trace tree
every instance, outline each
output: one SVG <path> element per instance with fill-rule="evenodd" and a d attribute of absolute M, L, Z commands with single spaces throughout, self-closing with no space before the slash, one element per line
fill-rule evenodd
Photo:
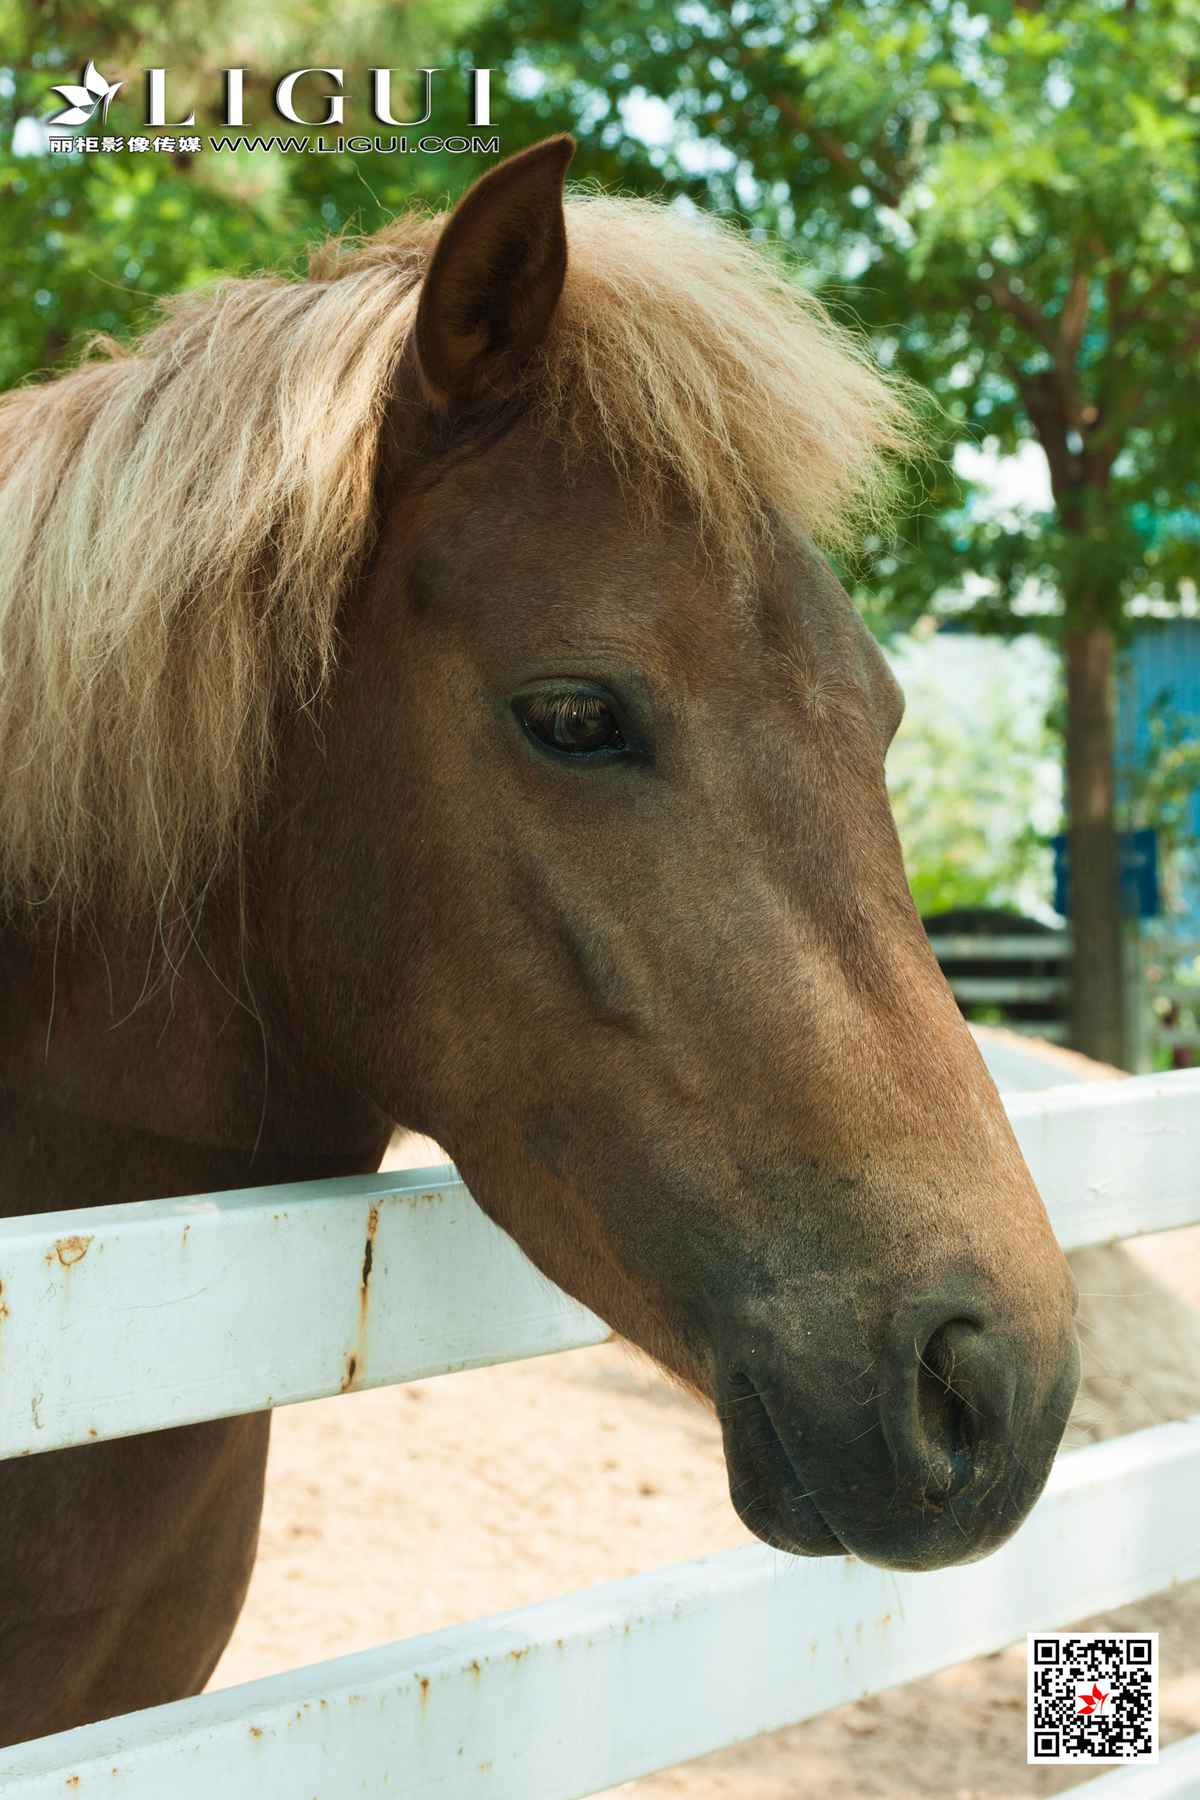
<path fill-rule="evenodd" d="M 1114 655 L 1137 596 L 1175 601 L 1194 567 L 1194 531 L 1168 529 L 1168 514 L 1194 522 L 1200 512 L 1200 306 L 1193 252 L 1200 215 L 1200 5 L 1197 0 L 938 1 L 920 8 L 886 0 L 706 0 L 628 8 L 619 0 L 504 0 L 471 34 L 473 59 L 505 70 L 524 100 L 497 114 L 506 144 L 568 126 L 583 138 L 582 170 L 635 187 L 662 187 L 746 218 L 752 230 L 776 234 L 841 310 L 852 309 L 890 358 L 941 401 L 941 455 L 963 435 L 1005 454 L 1032 437 L 1046 454 L 1053 496 L 1052 515 L 981 520 L 943 462 L 927 470 L 902 553 L 875 544 L 850 575 L 898 620 L 947 606 L 989 631 L 1040 628 L 1062 642 L 1066 693 L 1066 774 L 1077 946 L 1073 1038 L 1090 1055 L 1119 1062 L 1122 1045 L 1114 758 Z"/>

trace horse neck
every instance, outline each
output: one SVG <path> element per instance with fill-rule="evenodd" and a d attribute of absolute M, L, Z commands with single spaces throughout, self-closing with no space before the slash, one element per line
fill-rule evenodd
<path fill-rule="evenodd" d="M 123 931 L 99 926 L 74 931 L 48 924 L 0 929 L 0 990 L 7 1002 L 0 1037 L 0 1217 L 368 1171 L 379 1167 L 391 1126 L 372 1104 L 340 1084 L 276 1023 L 228 908 L 207 907 L 202 932 L 167 966 L 151 926 Z"/>

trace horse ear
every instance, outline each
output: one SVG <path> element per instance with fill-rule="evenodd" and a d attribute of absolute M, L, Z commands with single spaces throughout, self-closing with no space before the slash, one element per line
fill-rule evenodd
<path fill-rule="evenodd" d="M 565 133 L 503 160 L 470 188 L 446 222 L 424 279 L 415 328 L 416 356 L 426 388 L 437 406 L 451 409 L 508 390 L 522 362 L 542 343 L 558 301 L 566 272 L 567 250 L 563 202 L 564 173 L 574 153 L 575 141 Z"/>

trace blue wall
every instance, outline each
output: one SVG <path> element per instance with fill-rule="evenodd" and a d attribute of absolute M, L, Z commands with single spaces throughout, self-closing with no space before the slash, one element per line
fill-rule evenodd
<path fill-rule="evenodd" d="M 1171 710 L 1200 726 L 1200 620 L 1145 621 L 1121 655 L 1118 692 L 1117 743 L 1118 766 L 1125 771 L 1143 766 L 1151 748 L 1150 719 L 1153 705 L 1165 696 Z M 1200 869 L 1186 886 L 1189 920 L 1200 927 Z M 1192 795 L 1191 830 L 1200 838 L 1200 787 Z"/>

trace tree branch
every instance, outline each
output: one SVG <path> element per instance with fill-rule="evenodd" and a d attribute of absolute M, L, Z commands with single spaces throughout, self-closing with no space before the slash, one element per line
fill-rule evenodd
<path fill-rule="evenodd" d="M 1048 381 L 1056 386 L 1063 430 L 1085 431 L 1089 421 L 1078 374 L 1077 361 L 1088 318 L 1090 295 L 1090 275 L 1079 259 L 1057 322 L 1034 303 L 1014 290 L 1005 270 L 984 279 L 980 284 L 998 306 L 1020 322 L 1050 354 L 1055 368 L 1037 378 L 1043 389 Z M 1035 378 L 1021 377 L 1027 385 Z M 1040 404 L 1047 404 L 1044 394 Z"/>
<path fill-rule="evenodd" d="M 1062 361 L 1073 370 L 1085 330 L 1089 307 L 1089 275 L 1081 266 L 1077 265 L 1062 310 L 1059 334 L 1059 348 Z"/>
<path fill-rule="evenodd" d="M 784 93 L 770 95 L 770 102 L 797 133 L 806 137 L 842 172 L 865 187 L 880 203 L 892 208 L 898 207 L 902 198 L 902 189 L 865 169 L 861 159 L 853 156 L 836 133 L 815 123 L 810 114 Z"/>
<path fill-rule="evenodd" d="M 1068 425 L 1056 371 L 1046 369 L 1029 375 L 1008 358 L 1002 358 L 1004 369 L 1021 397 L 1031 424 L 1047 458 L 1053 495 L 1064 523 L 1070 528 L 1073 522 L 1082 471 L 1079 459 L 1071 452 L 1068 443 Z"/>
<path fill-rule="evenodd" d="M 1113 311 L 1114 334 L 1122 332 L 1145 317 L 1153 301 L 1168 288 L 1173 277 L 1172 271 L 1164 271 L 1153 278 L 1131 306 L 1124 310 Z M 1121 291 L 1128 284 L 1122 276 Z"/>
<path fill-rule="evenodd" d="M 979 281 L 980 288 L 990 296 L 996 305 L 1023 324 L 1052 355 L 1056 354 L 1058 340 L 1052 321 L 1034 303 L 1015 291 L 1004 274 L 994 274 Z"/>

